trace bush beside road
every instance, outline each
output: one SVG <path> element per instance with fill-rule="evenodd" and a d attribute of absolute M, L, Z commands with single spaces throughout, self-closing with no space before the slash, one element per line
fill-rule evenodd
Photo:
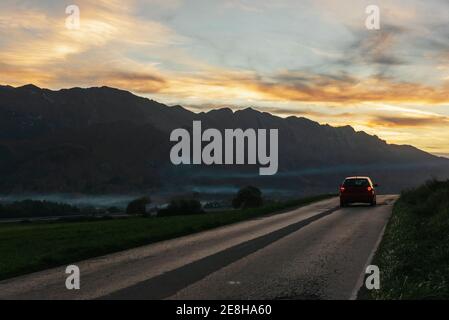
<path fill-rule="evenodd" d="M 380 246 L 372 263 L 380 268 L 381 290 L 362 291 L 358 297 L 362 298 L 383 299 L 449 299 L 449 181 L 443 182 L 433 180 L 420 187 L 403 192 L 394 207 L 392 216 Z"/>

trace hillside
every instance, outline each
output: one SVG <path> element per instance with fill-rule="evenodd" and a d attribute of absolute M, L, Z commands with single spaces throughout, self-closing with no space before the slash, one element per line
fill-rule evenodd
<path fill-rule="evenodd" d="M 410 146 L 391 145 L 375 136 L 356 131 L 350 126 L 338 128 L 297 117 L 281 118 L 249 108 L 235 112 L 226 108 L 197 114 L 178 106 L 172 107 L 116 89 L 106 87 L 85 89 L 77 88 L 54 91 L 29 85 L 21 87 L 0 86 L 0 158 L 0 192 L 72 192 L 95 193 L 119 192 L 180 189 L 214 192 L 220 193 L 244 184 L 254 183 L 264 188 L 282 193 L 287 190 L 297 193 L 310 193 L 333 190 L 345 175 L 370 174 L 389 192 L 417 184 L 431 177 L 446 177 L 449 171 L 448 160 L 434 156 Z M 170 141 L 169 134 L 175 128 L 190 128 L 193 120 L 201 120 L 204 128 L 232 128 L 279 129 L 279 174 L 273 177 L 259 177 L 255 168 L 250 166 L 214 167 L 194 166 L 174 167 L 169 160 Z"/>

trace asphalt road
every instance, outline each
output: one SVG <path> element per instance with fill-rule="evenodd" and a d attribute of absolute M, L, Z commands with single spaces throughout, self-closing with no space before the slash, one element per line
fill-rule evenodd
<path fill-rule="evenodd" d="M 81 271 L 81 290 L 70 291 L 65 288 L 65 266 L 0 282 L 0 299 L 352 299 L 362 283 L 364 269 L 374 253 L 391 212 L 396 196 L 378 196 L 378 207 L 356 206 L 340 209 L 336 198 L 315 203 L 308 206 L 280 214 L 255 219 L 208 231 L 76 263 Z"/>

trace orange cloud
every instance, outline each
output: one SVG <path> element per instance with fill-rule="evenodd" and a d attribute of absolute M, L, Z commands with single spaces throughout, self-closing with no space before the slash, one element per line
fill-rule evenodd
<path fill-rule="evenodd" d="M 449 125 L 449 117 L 441 116 L 428 116 L 414 117 L 392 116 L 377 116 L 368 121 L 371 126 L 397 127 L 421 127 L 432 126 L 430 127 L 439 126 L 445 126 Z"/>
<path fill-rule="evenodd" d="M 377 76 L 359 79 L 354 76 L 344 75 L 327 75 L 304 73 L 290 73 L 286 72 L 274 75 L 265 79 L 253 72 L 231 72 L 217 69 L 205 74 L 198 74 L 190 76 L 167 76 L 169 80 L 168 85 L 163 91 L 181 99 L 192 96 L 198 96 L 209 101 L 224 99 L 250 99 L 255 102 L 270 101 L 274 102 L 279 101 L 308 102 L 327 104 L 331 103 L 343 105 L 367 102 L 373 102 L 419 104 L 440 104 L 449 103 L 449 87 L 444 85 L 437 87 L 433 87 L 422 84 L 407 82 L 397 82 L 391 79 Z"/>
<path fill-rule="evenodd" d="M 78 31 L 65 28 L 66 15 L 62 9 L 58 16 L 39 10 L 20 7 L 0 12 L 0 36 L 9 35 L 2 38 L 2 47 L 0 51 L 0 84 L 20 85 L 31 83 L 44 87 L 57 88 L 64 86 L 100 86 L 105 85 L 114 86 L 141 93 L 156 93 L 166 86 L 165 79 L 156 68 L 156 64 L 149 59 L 139 62 L 127 57 L 128 50 L 146 51 L 180 42 L 182 38 L 178 36 L 167 27 L 157 22 L 138 18 L 133 15 L 134 1 L 125 2 L 113 0 L 89 1 L 81 0 L 77 2 L 81 15 L 81 27 Z"/>
<path fill-rule="evenodd" d="M 376 77 L 361 79 L 350 78 L 346 79 L 338 79 L 327 76 L 313 75 L 302 80 L 297 80 L 293 79 L 289 82 L 289 78 L 284 76 L 280 82 L 268 82 L 258 81 L 247 84 L 252 90 L 256 90 L 262 94 L 270 98 L 307 102 L 346 103 L 375 102 L 414 103 L 440 104 L 449 102 L 449 93 L 448 88 L 444 86 L 436 88 L 416 83 L 398 82 L 387 79 L 380 79 Z"/>

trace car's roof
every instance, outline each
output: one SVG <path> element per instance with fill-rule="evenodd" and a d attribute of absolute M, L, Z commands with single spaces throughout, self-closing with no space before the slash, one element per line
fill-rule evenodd
<path fill-rule="evenodd" d="M 345 180 L 352 179 L 369 179 L 370 181 L 370 177 L 364 176 L 352 176 L 354 177 L 349 177 L 345 178 Z"/>

